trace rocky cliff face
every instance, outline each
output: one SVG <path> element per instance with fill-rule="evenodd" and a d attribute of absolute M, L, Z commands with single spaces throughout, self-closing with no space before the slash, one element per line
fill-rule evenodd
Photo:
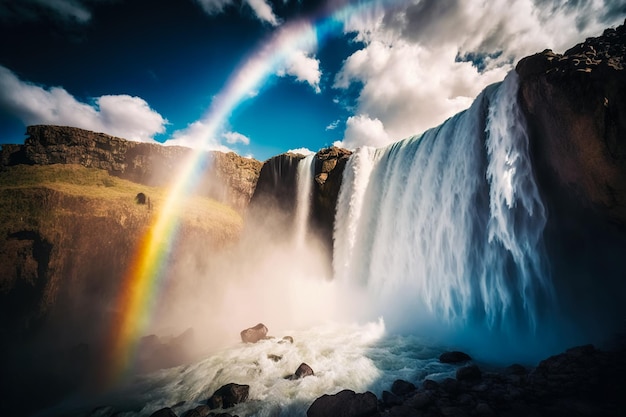
<path fill-rule="evenodd" d="M 582 329 L 618 328 L 623 321 L 623 295 L 626 290 L 623 262 L 623 255 L 626 251 L 626 68 L 626 27 L 622 25 L 615 29 L 607 29 L 600 37 L 590 38 L 568 50 L 562 55 L 547 50 L 521 60 L 516 68 L 520 78 L 519 99 L 529 125 L 530 147 L 535 173 L 548 213 L 548 222 L 544 235 L 556 291 L 563 302 L 559 307 L 574 316 Z M 591 319 L 584 311 L 595 311 L 595 318 Z M 582 297 L 575 294 L 587 294 Z"/>
<path fill-rule="evenodd" d="M 328 247 L 332 249 L 334 224 L 335 218 L 337 200 L 342 182 L 344 168 L 348 159 L 352 152 L 338 147 L 329 147 L 331 148 L 321 149 L 315 156 L 315 167 L 312 220 L 322 239 L 326 242 Z"/>
<path fill-rule="evenodd" d="M 23 145 L 3 145 L 0 151 L 0 167 L 21 164 L 38 165 L 61 164 L 78 164 L 86 167 L 103 169 L 116 176 L 149 186 L 164 186 L 173 180 L 173 175 L 186 161 L 191 154 L 191 149 L 177 146 L 167 147 L 152 143 L 140 143 L 72 127 L 39 125 L 27 127 L 28 137 Z M 253 193 L 262 163 L 253 159 L 241 157 L 234 153 L 208 152 L 206 156 L 207 160 L 207 168 L 203 173 L 198 190 L 199 194 L 205 195 L 231 206 L 240 211 L 245 209 Z"/>
<path fill-rule="evenodd" d="M 626 25 L 613 29 L 607 29 L 602 36 L 588 39 L 560 55 L 547 50 L 521 60 L 515 68 L 520 77 L 519 97 L 531 130 L 531 145 L 538 176 L 547 194 L 554 194 L 560 196 L 570 195 L 575 204 L 607 217 L 612 222 L 626 227 L 626 68 Z"/>
<path fill-rule="evenodd" d="M 314 176 L 310 223 L 314 231 L 323 241 L 330 251 L 332 248 L 332 238 L 336 205 L 342 180 L 343 170 L 351 151 L 335 147 L 322 149 L 314 155 Z M 299 154 L 286 153 L 271 158 L 265 162 L 261 170 L 257 186 L 251 201 L 252 212 L 255 217 L 262 216 L 263 209 L 270 207 L 278 211 L 275 215 L 279 217 L 284 226 L 292 224 L 296 201 L 297 191 L 297 168 L 299 161 L 305 157 Z"/>

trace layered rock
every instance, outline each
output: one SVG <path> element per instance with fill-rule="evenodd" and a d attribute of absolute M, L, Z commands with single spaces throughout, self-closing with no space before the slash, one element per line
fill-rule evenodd
<path fill-rule="evenodd" d="M 21 164 L 38 165 L 61 164 L 78 164 L 86 167 L 103 169 L 116 176 L 149 186 L 165 186 L 175 179 L 175 173 L 183 166 L 194 151 L 188 148 L 176 146 L 167 147 L 154 143 L 134 142 L 104 134 L 71 127 L 42 125 L 28 127 L 26 132 L 29 136 L 23 145 L 3 145 L 0 151 L 0 167 Z M 241 211 L 246 208 L 253 193 L 262 163 L 253 159 L 241 157 L 234 153 L 208 152 L 204 154 L 206 168 L 199 182 L 198 193 L 215 199 Z"/>

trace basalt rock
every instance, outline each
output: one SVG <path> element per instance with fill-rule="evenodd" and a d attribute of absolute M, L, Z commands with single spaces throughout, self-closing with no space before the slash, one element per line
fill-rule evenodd
<path fill-rule="evenodd" d="M 295 211 L 297 188 L 297 168 L 299 161 L 305 157 L 301 154 L 285 153 L 272 157 L 264 162 L 260 171 L 259 176 L 250 204 L 252 210 L 256 209 L 261 210 L 265 208 L 269 208 L 276 209 L 285 213 L 294 213 Z"/>
<path fill-rule="evenodd" d="M 560 301 L 560 310 L 575 323 L 580 340 L 604 344 L 603 335 L 614 331 L 620 326 L 626 311 L 622 296 L 626 291 L 623 257 L 626 247 L 626 25 L 607 30 L 600 37 L 590 38 L 560 54 L 547 50 L 523 59 L 516 66 L 520 83 L 518 97 L 528 125 L 530 151 L 535 177 L 549 218 L 543 236 L 551 270 L 551 282 Z"/>
<path fill-rule="evenodd" d="M 284 379 L 295 380 L 303 378 L 304 378 L 308 376 L 312 376 L 314 375 L 314 371 L 313 370 L 309 365 L 305 363 L 301 363 L 293 375 L 288 376 Z"/>
<path fill-rule="evenodd" d="M 266 338 L 267 338 L 267 334 L 268 330 L 264 324 L 260 323 L 252 327 L 244 330 L 240 332 L 240 335 L 243 343 L 255 343 Z"/>
<path fill-rule="evenodd" d="M 334 395 L 325 395 L 316 399 L 307 411 L 307 417 L 330 417 L 334 416 L 349 417 L 372 417 L 379 416 L 378 409 L 378 402 L 376 397 L 372 392 L 359 393 L 349 390 L 344 390 Z"/>
<path fill-rule="evenodd" d="M 607 29 L 602 36 L 588 39 L 561 54 L 557 54 L 549 50 L 522 59 L 515 68 L 520 78 L 519 98 L 531 130 L 531 149 L 540 180 L 549 192 L 562 195 L 564 190 L 576 197 L 573 202 L 601 213 L 615 223 L 626 227 L 626 26 L 622 25 L 615 29 Z"/>
<path fill-rule="evenodd" d="M 76 164 L 91 168 L 103 169 L 116 176 L 150 186 L 163 186 L 168 184 L 176 177 L 171 174 L 184 165 L 193 151 L 188 148 L 177 146 L 164 146 L 154 143 L 146 143 L 130 141 L 105 134 L 72 127 L 44 125 L 27 126 L 28 137 L 23 145 L 2 145 L 0 152 L 0 168 L 19 164 L 36 165 L 63 164 Z M 254 159 L 241 157 L 232 152 L 228 153 L 212 151 L 204 154 L 207 167 L 202 174 L 197 192 L 215 199 L 240 211 L 246 208 L 253 193 L 262 164 Z"/>
<path fill-rule="evenodd" d="M 249 391 L 249 385 L 242 385 L 234 383 L 230 383 L 221 387 L 208 399 L 207 404 L 211 409 L 224 408 L 229 408 L 239 403 L 244 402 L 248 399 Z"/>
<path fill-rule="evenodd" d="M 470 356 L 463 352 L 457 351 L 451 351 L 449 352 L 445 352 L 440 355 L 439 360 L 442 363 L 457 363 L 466 362 L 471 360 Z"/>
<path fill-rule="evenodd" d="M 330 249 L 332 247 L 332 238 L 337 201 L 343 177 L 343 171 L 349 157 L 352 153 L 351 151 L 333 146 L 333 147 L 322 149 L 317 152 L 314 160 L 315 168 L 312 219 L 320 236 Z"/>
<path fill-rule="evenodd" d="M 384 417 L 415 416 L 508 416 L 512 417 L 535 416 L 566 416 L 573 415 L 590 417 L 595 416 L 617 417 L 622 415 L 626 405 L 626 399 L 623 394 L 623 377 L 626 373 L 626 353 L 623 349 L 612 351 L 601 351 L 590 345 L 570 349 L 563 353 L 544 360 L 534 369 L 529 370 L 519 365 L 514 365 L 496 372 L 484 372 L 475 365 L 458 368 L 457 379 L 448 378 L 439 383 L 429 380 L 424 381 L 420 389 L 398 395 L 384 390 L 379 411 L 373 406 L 378 402 L 373 393 L 357 394 L 351 391 L 343 391 L 335 395 L 326 395 L 318 398 L 310 408 L 306 416 L 362 416 L 379 415 Z M 403 381 L 403 385 L 411 382 Z"/>

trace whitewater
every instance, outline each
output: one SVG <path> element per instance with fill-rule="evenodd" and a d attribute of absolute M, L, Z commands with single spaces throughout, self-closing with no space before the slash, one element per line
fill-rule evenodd
<path fill-rule="evenodd" d="M 242 329 L 263 320 L 275 338 L 247 345 L 230 338 L 224 347 L 208 350 L 202 361 L 135 377 L 110 392 L 86 400 L 84 395 L 69 399 L 39 415 L 91 415 L 148 416 L 160 408 L 173 407 L 178 416 L 204 402 L 221 386 L 230 383 L 250 385 L 249 400 L 225 411 L 237 416 L 303 416 L 316 397 L 349 389 L 359 392 L 370 390 L 379 397 L 399 378 L 418 384 L 427 379 L 441 380 L 454 375 L 456 367 L 437 361 L 443 350 L 463 349 L 483 364 L 531 363 L 564 347 L 554 326 L 556 302 L 542 240 L 547 215 L 532 174 L 525 121 L 517 103 L 517 75 L 512 71 L 502 83 L 487 87 L 469 109 L 421 135 L 378 149 L 364 147 L 354 151 L 345 168 L 336 211 L 333 256 L 333 278 L 325 275 L 306 261 L 316 245 L 308 245 L 314 160 L 312 156 L 300 160 L 297 171 L 298 192 L 293 228 L 287 242 L 272 249 L 273 256 L 254 256 L 259 242 L 246 247 L 247 259 L 253 260 L 249 275 L 258 280 L 223 290 L 212 288 L 212 299 L 257 300 L 256 315 L 235 318 L 229 327 L 234 339 Z M 316 374 L 299 380 L 285 379 L 304 361 Z M 288 264 L 288 274 L 277 273 L 274 266 Z M 294 344 L 283 341 L 282 336 L 293 336 Z M 272 266 L 263 274 L 265 264 Z"/>

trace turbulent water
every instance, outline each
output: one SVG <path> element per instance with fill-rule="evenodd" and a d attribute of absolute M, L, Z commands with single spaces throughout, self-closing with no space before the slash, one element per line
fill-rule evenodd
<path fill-rule="evenodd" d="M 115 409 L 123 416 L 148 416 L 159 408 L 175 406 L 178 415 L 202 403 L 219 387 L 230 382 L 250 385 L 250 400 L 227 411 L 238 416 L 303 416 L 316 397 L 345 389 L 373 391 L 379 397 L 398 377 L 418 384 L 426 378 L 440 379 L 453 375 L 455 367 L 438 363 L 438 355 L 446 348 L 461 348 L 484 362 L 533 361 L 554 351 L 555 327 L 550 322 L 555 304 L 542 241 L 547 216 L 532 175 L 525 122 L 517 104 L 517 77 L 513 72 L 502 83 L 488 87 L 469 108 L 433 130 L 382 149 L 360 148 L 347 161 L 337 207 L 334 236 L 333 281 L 315 271 L 319 263 L 309 252 L 307 234 L 313 173 L 313 156 L 299 161 L 294 232 L 282 247 L 259 246 L 256 238 L 239 259 L 253 260 L 254 265 L 231 263 L 247 279 L 239 284 L 232 276 L 223 281 L 227 291 L 211 283 L 212 298 L 228 300 L 224 321 L 252 310 L 253 316 L 243 318 L 251 325 L 262 319 L 277 338 L 253 344 L 236 344 L 212 353 L 200 362 L 139 377 L 116 391 L 89 402 L 71 400 L 41 415 L 88 415 L 96 403 L 107 406 L 90 415 L 111 415 Z M 303 361 L 312 367 L 316 375 L 294 381 L 286 379 Z M 279 329 L 289 329 L 288 323 L 308 323 L 281 334 L 271 330 L 279 320 Z M 296 343 L 280 343 L 285 334 L 292 335 Z M 279 355 L 281 359 L 274 362 L 268 355 Z"/>

